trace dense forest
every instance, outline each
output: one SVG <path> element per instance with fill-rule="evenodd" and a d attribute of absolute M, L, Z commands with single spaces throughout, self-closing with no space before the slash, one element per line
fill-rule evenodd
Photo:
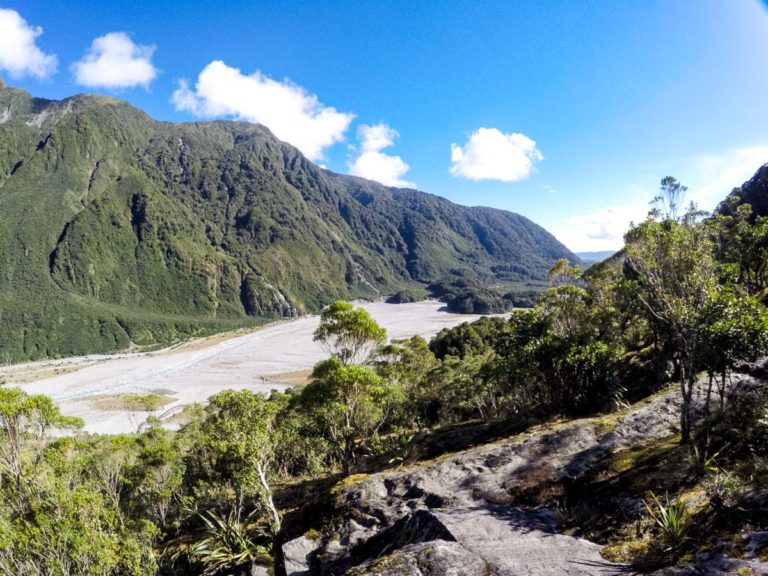
<path fill-rule="evenodd" d="M 90 436 L 77 434 L 78 420 L 62 415 L 49 399 L 0 386 L 0 573 L 31 575 L 233 574 L 250 566 L 271 566 L 288 532 L 325 529 L 322 500 L 358 473 L 405 466 L 441 452 L 429 443 L 438 434 L 478 422 L 495 423 L 507 436 L 539 423 L 602 414 L 607 419 L 674 382 L 680 396 L 679 424 L 675 440 L 696 482 L 705 482 L 707 496 L 693 514 L 679 494 L 694 481 L 688 475 L 662 493 L 644 494 L 646 506 L 633 538 L 647 543 L 623 552 L 621 559 L 639 568 L 672 564 L 699 548 L 713 525 L 734 532 L 745 522 L 766 530 L 765 522 L 747 514 L 741 500 L 768 481 L 768 399 L 763 389 L 740 396 L 730 383 L 730 373 L 763 354 L 768 344 L 768 315 L 764 303 L 768 290 L 768 216 L 755 213 L 735 195 L 711 216 L 683 205 L 684 185 L 665 177 L 648 218 L 626 233 L 624 250 L 584 271 L 562 259 L 549 271 L 549 289 L 532 308 L 444 330 L 429 342 L 419 337 L 391 342 L 365 311 L 340 300 L 324 310 L 315 338 L 327 347 L 329 357 L 315 366 L 309 384 L 267 397 L 245 391 L 225 391 L 184 413 L 185 423 L 174 433 L 151 419 L 136 435 Z M 308 520 L 295 493 L 309 482 L 317 499 Z M 692 395 L 703 373 L 706 397 L 703 413 L 695 408 Z M 548 505 L 546 494 L 531 499 Z"/>

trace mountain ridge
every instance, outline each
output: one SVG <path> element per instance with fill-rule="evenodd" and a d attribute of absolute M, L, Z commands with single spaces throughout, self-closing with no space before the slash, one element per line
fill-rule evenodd
<path fill-rule="evenodd" d="M 761 166 L 750 179 L 745 182 L 740 186 L 733 189 L 731 193 L 718 206 L 716 211 L 723 214 L 728 214 L 732 215 L 736 206 L 743 204 L 750 204 L 752 208 L 751 218 L 768 215 L 768 163 Z"/>
<path fill-rule="evenodd" d="M 225 121 L 177 123 L 156 121 L 128 103 L 102 95 L 77 95 L 60 101 L 39 99 L 14 88 L 0 87 L 0 305 L 0 354 L 16 359 L 119 350 L 133 344 L 153 344 L 250 323 L 262 317 L 291 316 L 315 310 L 337 298 L 378 297 L 409 285 L 425 285 L 448 278 L 468 278 L 488 286 L 542 282 L 554 259 L 578 259 L 540 226 L 517 214 L 492 208 L 460 206 L 438 196 L 414 190 L 390 188 L 365 179 L 339 174 L 317 167 L 292 146 L 276 139 L 264 125 Z"/>

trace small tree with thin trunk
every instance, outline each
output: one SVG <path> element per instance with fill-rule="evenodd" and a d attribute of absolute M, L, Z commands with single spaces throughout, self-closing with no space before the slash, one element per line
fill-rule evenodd
<path fill-rule="evenodd" d="M 370 368 L 356 365 L 346 365 L 336 356 L 317 364 L 313 370 L 312 381 L 302 392 L 301 399 L 305 408 L 318 424 L 324 435 L 330 442 L 340 461 L 344 475 L 348 475 L 361 447 L 371 438 L 375 436 L 387 420 L 400 395 L 402 388 L 388 384 Z"/>
<path fill-rule="evenodd" d="M 704 227 L 696 222 L 697 212 L 693 208 L 679 220 L 669 219 L 659 222 L 652 218 L 631 229 L 625 236 L 627 262 L 635 279 L 638 298 L 643 305 L 651 321 L 657 324 L 661 333 L 666 336 L 674 353 L 673 359 L 677 367 L 682 399 L 680 422 L 682 441 L 687 442 L 690 438 L 692 423 L 692 398 L 701 343 L 702 312 L 716 284 L 716 273 L 712 243 Z"/>
<path fill-rule="evenodd" d="M 383 344 L 386 339 L 386 330 L 378 325 L 366 310 L 362 308 L 355 308 L 350 302 L 336 301 L 324 310 L 321 315 L 320 324 L 314 334 L 314 340 L 319 342 L 333 355 L 339 358 L 343 364 L 347 365 L 365 362 L 375 348 Z"/>
<path fill-rule="evenodd" d="M 206 416 L 201 426 L 201 442 L 213 448 L 217 467 L 222 475 L 233 482 L 237 495 L 237 516 L 239 520 L 246 495 L 250 494 L 269 511 L 272 528 L 276 532 L 280 529 L 281 519 L 274 504 L 268 478 L 273 462 L 275 435 L 273 433 L 278 406 L 263 395 L 246 390 L 236 391 L 228 390 L 211 397 L 206 410 Z"/>
<path fill-rule="evenodd" d="M 677 220 L 679 211 L 682 206 L 685 195 L 688 187 L 683 185 L 672 176 L 667 176 L 661 179 L 659 193 L 652 201 L 654 207 L 653 213 L 665 220 Z"/>
<path fill-rule="evenodd" d="M 768 343 L 768 311 L 756 298 L 741 295 L 728 288 L 720 288 L 713 293 L 703 309 L 701 364 L 707 371 L 709 378 L 709 385 L 707 393 L 706 408 L 709 413 L 713 381 L 717 384 L 721 409 L 725 404 L 726 378 L 737 361 L 752 361 L 767 349 Z"/>

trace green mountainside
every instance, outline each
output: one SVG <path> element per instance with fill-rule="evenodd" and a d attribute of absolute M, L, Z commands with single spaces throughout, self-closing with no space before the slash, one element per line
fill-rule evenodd
<path fill-rule="evenodd" d="M 276 139 L 265 127 L 241 122 L 159 123 L 127 103 L 103 96 L 81 95 L 59 101 L 42 100 L 0 84 L 0 354 L 6 360 L 113 351 L 135 344 L 146 345 L 250 323 L 266 317 L 290 316 L 314 310 L 335 299 L 385 295 L 404 288 L 459 278 L 499 287 L 540 282 L 556 258 L 578 259 L 545 230 L 520 215 L 488 208 L 463 207 L 427 193 L 389 188 L 364 179 L 332 173 L 313 164 L 291 146 Z"/>

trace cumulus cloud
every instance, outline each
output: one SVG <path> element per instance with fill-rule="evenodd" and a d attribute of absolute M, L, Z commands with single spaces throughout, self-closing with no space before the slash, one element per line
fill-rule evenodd
<path fill-rule="evenodd" d="M 623 244 L 623 236 L 629 230 L 631 223 L 638 223 L 646 219 L 650 206 L 642 201 L 626 205 L 616 205 L 601 207 L 589 213 L 570 216 L 566 220 L 567 224 L 561 238 L 562 242 L 572 250 L 581 252 L 590 251 L 618 250 Z"/>
<path fill-rule="evenodd" d="M 258 71 L 250 75 L 243 74 L 239 69 L 228 66 L 223 61 L 213 61 L 202 70 L 193 90 L 183 79 L 171 98 L 177 110 L 186 110 L 199 117 L 217 117 L 228 116 L 265 125 L 279 138 L 292 144 L 311 160 L 323 159 L 325 149 L 335 143 L 343 140 L 344 134 L 353 118 L 354 114 L 338 112 L 335 108 L 327 107 L 320 103 L 317 96 L 309 93 L 303 88 L 287 80 L 280 82 L 270 78 Z"/>
<path fill-rule="evenodd" d="M 400 157 L 387 154 L 381 150 L 394 145 L 395 139 L 399 136 L 398 132 L 384 123 L 373 125 L 361 125 L 358 129 L 357 136 L 360 143 L 360 155 L 352 162 L 348 166 L 350 174 L 377 181 L 387 186 L 415 188 L 415 183 L 402 180 L 402 176 L 411 169 Z"/>
<path fill-rule="evenodd" d="M 618 250 L 623 244 L 623 237 L 632 222 L 636 224 L 643 221 L 652 207 L 651 200 L 657 193 L 661 178 L 666 175 L 672 175 L 689 188 L 683 200 L 684 208 L 693 200 L 700 209 L 711 211 L 734 188 L 750 178 L 760 166 L 768 161 L 768 145 L 753 145 L 674 160 L 652 167 L 652 172 L 658 176 L 650 176 L 641 184 L 628 185 L 621 190 L 620 197 L 626 201 L 622 204 L 597 207 L 587 213 L 572 215 L 559 222 L 552 222 L 549 227 L 566 246 L 575 251 L 589 251 Z"/>
<path fill-rule="evenodd" d="M 543 159 L 541 152 L 537 149 L 535 141 L 520 133 L 505 134 L 495 128 L 481 128 L 471 134 L 467 142 L 463 147 L 456 144 L 451 144 L 451 162 L 450 173 L 455 176 L 475 180 L 497 180 L 510 182 L 522 180 L 531 174 L 535 164 Z"/>
<path fill-rule="evenodd" d="M 56 70 L 58 61 L 56 55 L 44 53 L 37 45 L 36 40 L 43 32 L 42 28 L 29 25 L 16 11 L 9 9 L 0 9 L 0 69 L 9 73 L 11 77 L 18 78 L 29 76 L 43 79 L 53 74 Z"/>
<path fill-rule="evenodd" d="M 135 44 L 125 32 L 112 32 L 95 39 L 82 59 L 72 64 L 71 69 L 78 84 L 94 88 L 120 89 L 138 86 L 148 87 L 157 75 L 157 70 L 152 63 L 152 57 L 155 47 Z"/>

